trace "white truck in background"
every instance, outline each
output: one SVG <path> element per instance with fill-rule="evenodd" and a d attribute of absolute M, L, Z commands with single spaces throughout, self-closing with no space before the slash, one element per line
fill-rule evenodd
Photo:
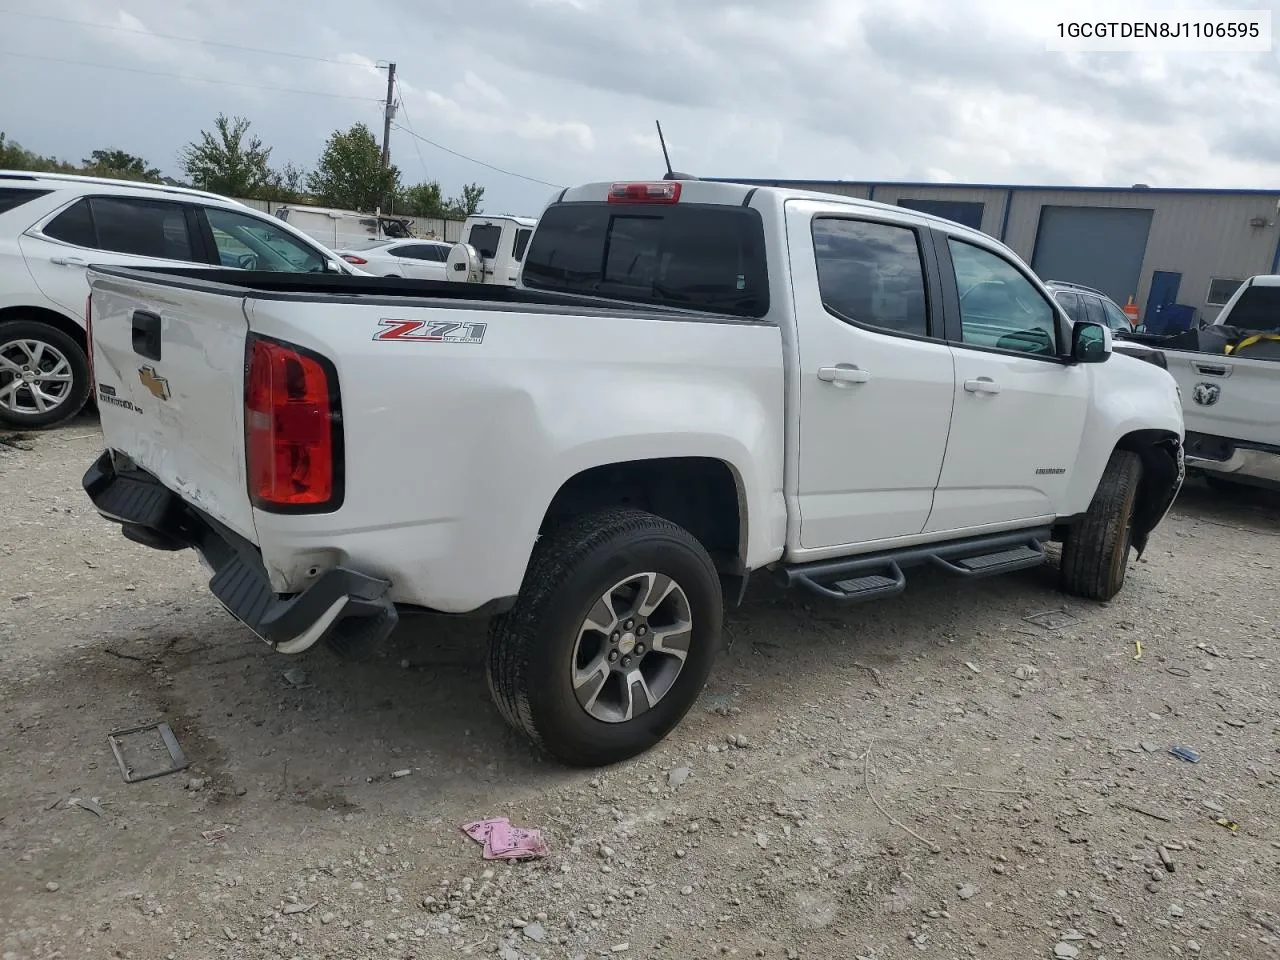
<path fill-rule="evenodd" d="M 1154 350 L 1179 385 L 1186 426 L 1185 448 L 1188 472 L 1202 476 L 1213 488 L 1229 493 L 1242 485 L 1280 490 L 1280 275 L 1258 275 L 1243 282 L 1210 325 L 1168 337 L 1133 335 L 1116 341 L 1118 351 Z M 1128 340 L 1140 343 L 1143 347 L 1130 347 Z"/>
<path fill-rule="evenodd" d="M 750 576 L 768 573 L 838 603 L 902 594 L 909 571 L 928 566 L 967 581 L 1044 564 L 1046 542 L 1061 542 L 1060 583 L 1069 595 L 1109 600 L 1177 495 L 1184 476 L 1182 413 L 1173 379 L 1157 366 L 1114 354 L 1106 326 L 1071 322 L 1028 267 L 994 238 L 927 214 L 852 198 L 675 178 L 655 182 L 597 183 L 563 191 L 542 214 L 523 261 L 520 285 L 461 283 L 414 286 L 383 278 L 216 273 L 208 270 L 92 269 L 92 353 L 106 449 L 83 477 L 88 497 L 129 539 L 163 550 L 195 549 L 213 573 L 209 589 L 228 610 L 280 653 L 299 653 L 322 641 L 348 657 L 376 654 L 404 608 L 490 616 L 488 686 L 503 717 L 556 757 L 571 764 L 603 765 L 635 755 L 667 736 L 699 696 L 720 645 L 723 605 L 739 603 Z"/>
<path fill-rule="evenodd" d="M 537 224 L 537 219 L 504 215 L 493 216 L 476 214 L 468 217 L 462 228 L 462 241 L 454 245 L 447 262 L 446 277 L 449 281 L 514 286 L 518 283 L 521 266 L 530 240 Z"/>

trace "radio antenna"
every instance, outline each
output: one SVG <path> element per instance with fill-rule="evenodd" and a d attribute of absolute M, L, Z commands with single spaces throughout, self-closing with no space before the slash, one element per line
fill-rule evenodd
<path fill-rule="evenodd" d="M 660 121 L 655 121 L 668 176 L 669 178 L 673 173 L 673 171 L 664 137 L 661 126 Z"/>

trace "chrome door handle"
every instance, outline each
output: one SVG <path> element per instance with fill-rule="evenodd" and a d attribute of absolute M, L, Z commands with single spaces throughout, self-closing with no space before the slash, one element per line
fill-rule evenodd
<path fill-rule="evenodd" d="M 87 266 L 87 261 L 81 258 L 75 257 L 51 257 L 50 262 L 57 265 L 72 266 Z"/>
<path fill-rule="evenodd" d="M 1001 387 L 989 378 L 982 377 L 974 379 L 966 380 L 963 384 L 965 391 L 972 393 L 983 393 L 995 395 L 1000 393 Z"/>
<path fill-rule="evenodd" d="M 817 376 L 821 381 L 838 384 L 859 384 L 868 382 L 871 378 L 869 372 L 853 366 L 843 365 L 839 366 L 818 368 Z"/>

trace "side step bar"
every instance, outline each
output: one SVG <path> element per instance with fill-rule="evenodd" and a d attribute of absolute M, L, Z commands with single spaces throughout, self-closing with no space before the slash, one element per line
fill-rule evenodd
<path fill-rule="evenodd" d="M 791 565 L 782 568 L 781 573 L 786 585 L 804 587 L 822 596 L 841 602 L 854 602 L 901 594 L 906 586 L 904 568 L 933 565 L 953 575 L 971 579 L 983 578 L 1038 566 L 1047 560 L 1043 545 L 1051 536 L 1051 527 L 1043 527 L 830 560 Z"/>

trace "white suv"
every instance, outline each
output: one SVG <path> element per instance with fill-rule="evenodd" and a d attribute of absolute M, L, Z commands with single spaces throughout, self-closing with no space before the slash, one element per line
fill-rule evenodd
<path fill-rule="evenodd" d="M 92 391 L 85 351 L 85 306 L 89 291 L 85 273 L 87 264 L 190 267 L 193 263 L 221 268 L 290 272 L 361 273 L 297 229 L 235 201 L 211 193 L 175 187 L 59 174 L 0 171 L 0 424 L 31 429 L 53 426 L 79 413 Z"/>

